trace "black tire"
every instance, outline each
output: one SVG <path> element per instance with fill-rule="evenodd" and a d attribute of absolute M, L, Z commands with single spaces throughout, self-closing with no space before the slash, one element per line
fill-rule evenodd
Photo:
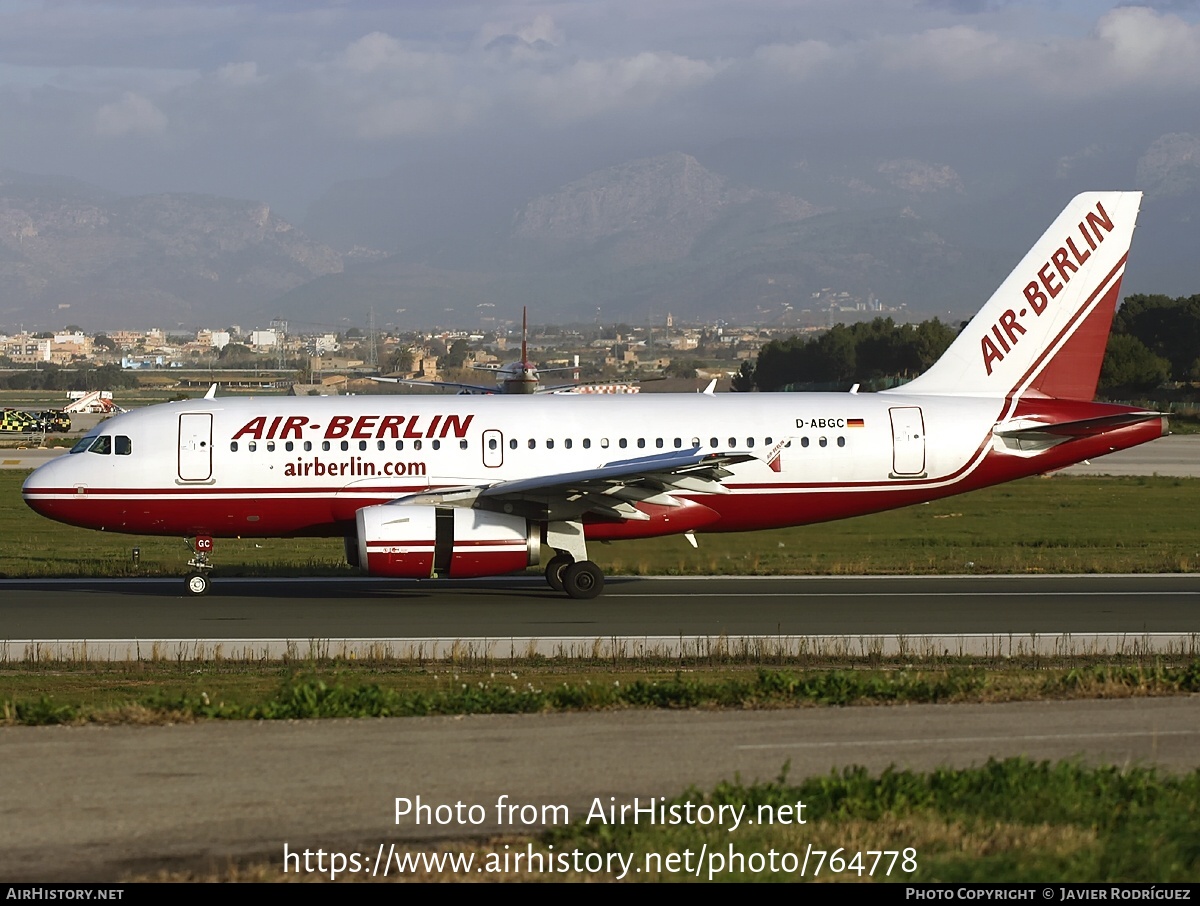
<path fill-rule="evenodd" d="M 564 590 L 563 579 L 563 574 L 567 567 L 575 562 L 571 556 L 563 554 L 556 554 L 547 564 L 544 574 L 546 581 L 553 590 L 560 592 Z"/>
<path fill-rule="evenodd" d="M 207 575 L 200 573 L 196 573 L 188 577 L 185 587 L 188 593 L 193 596 L 201 596 L 206 595 L 209 591 L 211 586 L 211 582 Z"/>
<path fill-rule="evenodd" d="M 582 561 L 571 564 L 563 572 L 563 589 L 571 599 L 593 599 L 602 593 L 604 585 L 604 576 L 599 567 L 593 561 Z"/>

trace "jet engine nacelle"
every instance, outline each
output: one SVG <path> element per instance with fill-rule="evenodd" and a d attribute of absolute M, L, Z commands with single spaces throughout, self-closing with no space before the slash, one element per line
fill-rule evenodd
<path fill-rule="evenodd" d="M 497 575 L 522 570 L 540 560 L 540 529 L 523 518 L 480 510 L 422 505 L 382 504 L 359 509 L 356 516 L 359 565 L 372 575 L 402 578 L 465 578 Z"/>

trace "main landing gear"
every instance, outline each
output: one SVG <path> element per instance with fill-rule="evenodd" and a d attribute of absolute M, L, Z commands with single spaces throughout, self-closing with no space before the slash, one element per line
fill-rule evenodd
<path fill-rule="evenodd" d="M 593 599 L 602 593 L 604 585 L 604 577 L 600 568 L 587 558 L 586 545 L 583 527 L 579 522 L 554 522 L 546 523 L 543 535 L 543 543 L 555 550 L 555 554 L 547 563 L 544 574 L 547 582 L 553 590 L 563 592 L 573 599 Z"/>
<path fill-rule="evenodd" d="M 193 596 L 201 596 L 207 594 L 211 586 L 211 580 L 209 574 L 213 568 L 213 564 L 208 560 L 213 548 L 213 540 L 211 536 L 196 536 L 193 547 L 195 556 L 187 564 L 194 572 L 187 578 L 185 587 L 188 593 Z"/>
<path fill-rule="evenodd" d="M 590 560 L 576 561 L 570 555 L 558 554 L 548 562 L 544 575 L 548 584 L 556 591 L 563 591 L 572 599 L 591 599 L 600 595 L 604 586 L 604 576 L 599 566 Z"/>

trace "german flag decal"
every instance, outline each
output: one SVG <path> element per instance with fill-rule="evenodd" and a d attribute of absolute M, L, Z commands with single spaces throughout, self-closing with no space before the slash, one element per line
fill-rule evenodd
<path fill-rule="evenodd" d="M 850 418 L 846 420 L 846 427 L 851 428 L 860 428 L 865 427 L 865 423 L 864 419 L 858 418 Z"/>

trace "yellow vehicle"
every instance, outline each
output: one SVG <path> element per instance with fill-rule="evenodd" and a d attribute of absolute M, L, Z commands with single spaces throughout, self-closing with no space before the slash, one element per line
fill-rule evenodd
<path fill-rule="evenodd" d="M 0 419 L 0 432 L 13 433 L 28 433 L 41 430 L 39 419 L 34 415 L 26 411 L 10 408 L 5 408 Z"/>

